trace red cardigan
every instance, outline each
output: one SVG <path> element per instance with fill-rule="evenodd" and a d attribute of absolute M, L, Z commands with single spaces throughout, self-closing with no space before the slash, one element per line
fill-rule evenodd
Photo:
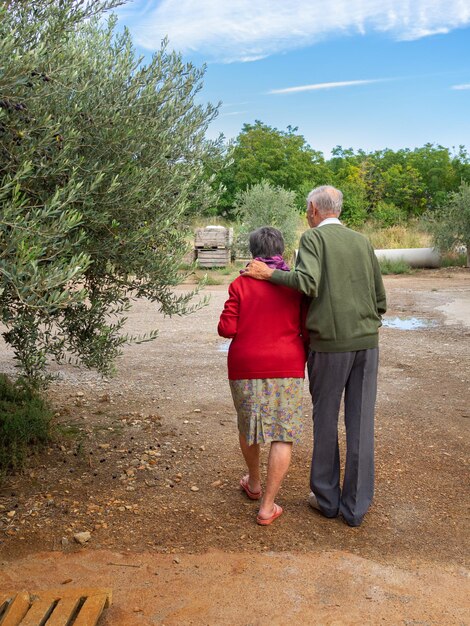
<path fill-rule="evenodd" d="M 224 306 L 218 326 L 218 332 L 221 337 L 233 338 L 228 353 L 228 376 L 229 380 L 264 378 L 303 378 L 305 374 L 306 348 L 308 344 L 308 335 L 304 323 L 308 306 L 300 292 L 287 287 L 275 285 L 266 281 L 259 281 L 253 278 L 240 276 L 229 285 L 229 297 Z"/>

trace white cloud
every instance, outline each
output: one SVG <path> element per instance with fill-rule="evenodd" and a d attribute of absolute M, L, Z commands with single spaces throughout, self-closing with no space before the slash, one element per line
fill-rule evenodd
<path fill-rule="evenodd" d="M 332 35 L 351 33 L 364 34 L 375 31 L 387 33 L 398 39 L 410 40 L 447 32 L 470 24 L 470 0 L 288 0 L 183 0 L 137 0 L 118 11 L 124 23 L 129 26 L 140 46 L 152 50 L 159 48 L 161 39 L 168 34 L 172 47 L 185 53 L 197 51 L 214 61 L 253 61 L 275 53 L 309 45 Z"/>
<path fill-rule="evenodd" d="M 225 117 L 242 115 L 248 113 L 248 111 L 234 111 L 232 112 L 220 113 L 219 117 L 221 118 Z"/>
<path fill-rule="evenodd" d="M 373 83 L 382 82 L 389 79 L 371 79 L 369 80 L 359 80 L 336 82 L 329 82 L 298 86 L 279 89 L 274 89 L 267 92 L 270 94 L 280 94 L 295 93 L 309 91 L 322 90 L 369 84 Z"/>
<path fill-rule="evenodd" d="M 461 85 L 456 85 L 452 86 L 452 89 L 455 90 L 470 90 L 470 84 L 459 84 Z"/>

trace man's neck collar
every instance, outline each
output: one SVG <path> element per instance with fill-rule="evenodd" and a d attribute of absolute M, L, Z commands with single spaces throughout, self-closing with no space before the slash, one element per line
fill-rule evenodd
<path fill-rule="evenodd" d="M 337 216 L 328 216 L 330 217 L 326 217 L 315 227 L 320 227 L 324 225 L 333 224 L 337 224 L 341 225 L 341 223 Z"/>

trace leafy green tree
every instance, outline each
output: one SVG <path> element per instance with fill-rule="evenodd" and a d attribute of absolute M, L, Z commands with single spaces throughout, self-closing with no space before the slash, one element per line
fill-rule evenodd
<path fill-rule="evenodd" d="M 458 190 L 449 194 L 446 205 L 438 210 L 430 211 L 426 214 L 426 224 L 428 229 L 431 233 L 436 247 L 443 252 L 454 252 L 456 248 L 465 247 L 467 254 L 467 267 L 470 267 L 470 184 L 462 182 Z"/>
<path fill-rule="evenodd" d="M 298 192 L 306 183 L 310 190 L 315 186 L 329 182 L 331 176 L 324 160 L 322 153 L 314 150 L 306 143 L 305 138 L 297 133 L 298 128 L 289 126 L 286 131 L 281 131 L 257 121 L 253 124 L 245 124 L 233 144 L 233 148 L 229 155 L 231 162 L 216 179 L 226 189 L 220 200 L 220 212 L 232 212 L 235 205 L 236 194 L 262 181 L 267 181 L 278 187 Z M 305 199 L 299 192 L 298 203 L 301 211 L 305 210 Z"/>
<path fill-rule="evenodd" d="M 411 217 L 420 215 L 427 209 L 433 209 L 443 204 L 448 193 L 457 190 L 461 180 L 470 180 L 470 160 L 465 149 L 461 146 L 458 153 L 452 156 L 447 148 L 428 144 L 414 150 L 405 149 L 394 151 L 387 149 L 367 153 L 362 150 L 345 149 L 338 145 L 332 152 L 332 158 L 326 163 L 333 173 L 336 183 L 339 187 L 343 181 L 350 181 L 351 171 L 359 172 L 355 185 L 363 186 L 365 190 L 365 201 L 368 212 L 372 218 L 376 206 L 382 201 L 396 205 L 401 211 L 405 211 Z"/>
<path fill-rule="evenodd" d="M 408 154 L 407 163 L 418 171 L 424 184 L 425 195 L 426 199 L 425 208 L 432 210 L 444 204 L 448 193 L 453 191 L 457 191 L 461 181 L 461 176 L 456 166 L 457 162 L 452 157 L 449 149 L 439 145 L 426 144 L 422 147 L 416 149 Z"/>
<path fill-rule="evenodd" d="M 382 173 L 383 187 L 383 200 L 388 203 L 400 208 L 402 218 L 404 213 L 411 217 L 421 215 L 426 207 L 426 201 L 424 191 L 424 185 L 420 174 L 418 170 L 410 165 L 394 164 Z"/>
<path fill-rule="evenodd" d="M 218 148 L 218 143 L 205 141 L 206 128 L 217 112 L 214 107 L 195 104 L 195 97 L 202 85 L 203 71 L 183 63 L 179 55 L 166 51 L 166 42 L 146 66 L 135 54 L 129 32 L 118 33 L 114 17 L 105 24 L 101 14 L 119 3 L 105 0 L 40 0 L 30 3 L 14 0 L 0 6 L 0 319 L 7 328 L 4 337 L 13 350 L 20 367 L 31 383 L 43 381 L 48 358 L 67 359 L 108 373 L 124 342 L 154 338 L 155 332 L 140 338 L 125 336 L 122 331 L 126 312 L 135 298 L 147 297 L 165 314 L 181 314 L 191 310 L 191 294 L 175 295 L 172 288 L 182 281 L 178 268 L 186 249 L 187 224 L 193 214 L 216 201 L 203 174 L 204 160 Z"/>
<path fill-rule="evenodd" d="M 298 230 L 300 226 L 300 218 L 295 203 L 295 192 L 276 187 L 265 180 L 244 191 L 239 192 L 236 199 L 236 210 L 240 224 L 240 228 L 237 240 L 237 249 L 240 255 L 249 257 L 249 247 L 248 236 L 251 231 L 263 226 L 271 226 L 280 230 L 284 238 L 286 249 L 286 259 L 293 254 L 298 238 Z"/>

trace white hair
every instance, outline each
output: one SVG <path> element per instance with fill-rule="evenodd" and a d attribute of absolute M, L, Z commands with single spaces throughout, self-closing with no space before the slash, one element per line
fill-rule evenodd
<path fill-rule="evenodd" d="M 343 200 L 343 195 L 341 191 L 331 186 L 324 185 L 313 189 L 308 195 L 307 200 L 307 211 L 309 208 L 310 204 L 314 204 L 320 215 L 329 215 L 333 214 L 337 216 L 341 215 Z"/>

